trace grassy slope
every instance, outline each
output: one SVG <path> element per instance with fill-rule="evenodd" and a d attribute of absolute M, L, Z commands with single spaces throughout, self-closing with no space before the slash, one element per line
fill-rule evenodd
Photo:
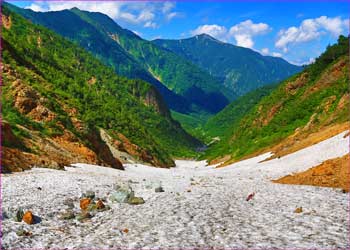
<path fill-rule="evenodd" d="M 330 47 L 311 65 L 302 72 L 286 80 L 281 84 L 269 95 L 265 97 L 256 105 L 227 132 L 227 136 L 218 143 L 209 148 L 204 157 L 211 159 L 219 158 L 229 154 L 231 159 L 238 159 L 269 146 L 274 145 L 295 132 L 297 128 L 311 131 L 316 130 L 333 123 L 340 123 L 348 120 L 349 107 L 346 104 L 345 107 L 339 108 L 341 99 L 347 96 L 349 92 L 348 86 L 349 80 L 348 64 L 349 50 L 349 38 L 341 37 L 338 43 Z"/>

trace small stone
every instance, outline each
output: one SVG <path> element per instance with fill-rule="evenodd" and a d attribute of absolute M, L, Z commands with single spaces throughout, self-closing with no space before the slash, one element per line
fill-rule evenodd
<path fill-rule="evenodd" d="M 70 220 L 75 218 L 75 213 L 73 211 L 69 210 L 67 210 L 67 211 L 61 214 L 60 219 L 65 220 Z"/>
<path fill-rule="evenodd" d="M 94 203 L 90 203 L 87 208 L 86 210 L 89 211 L 93 211 L 97 210 L 97 205 L 93 202 Z"/>
<path fill-rule="evenodd" d="M 157 193 L 161 192 L 165 192 L 163 188 L 161 186 L 156 188 L 155 189 L 156 194 Z"/>
<path fill-rule="evenodd" d="M 15 210 L 14 219 L 16 222 L 21 222 L 23 218 L 24 214 L 24 212 L 22 208 L 18 208 L 16 212 Z"/>
<path fill-rule="evenodd" d="M 144 204 L 145 202 L 143 198 L 141 197 L 131 197 L 128 201 L 129 204 L 134 205 Z"/>
<path fill-rule="evenodd" d="M 85 211 L 83 211 L 83 212 L 77 215 L 76 218 L 77 220 L 82 222 L 87 220 L 91 218 L 92 218 L 92 216 L 89 212 Z"/>
<path fill-rule="evenodd" d="M 26 231 L 22 229 L 20 229 L 16 231 L 17 236 L 30 236 L 33 234 L 30 232 Z"/>
<path fill-rule="evenodd" d="M 74 200 L 70 198 L 68 198 L 64 200 L 63 203 L 65 205 L 69 207 L 70 208 L 74 208 Z"/>
<path fill-rule="evenodd" d="M 31 211 L 26 211 L 28 212 L 25 212 L 22 219 L 25 223 L 30 224 L 28 225 L 34 224 L 34 217 Z"/>
<path fill-rule="evenodd" d="M 302 207 L 299 207 L 295 209 L 294 213 L 302 213 L 303 211 Z"/>
<path fill-rule="evenodd" d="M 117 186 L 115 186 L 115 190 L 117 191 L 112 192 L 109 198 L 112 202 L 127 203 L 130 198 L 134 197 L 134 193 L 131 187 L 127 186 L 123 187 Z"/>
<path fill-rule="evenodd" d="M 130 231 L 126 228 L 122 230 L 124 233 L 128 233 Z"/>
<path fill-rule="evenodd" d="M 82 210 L 86 210 L 91 202 L 91 199 L 89 198 L 84 198 L 80 200 L 80 207 Z"/>
<path fill-rule="evenodd" d="M 98 200 L 96 206 L 96 207 L 98 210 L 106 208 L 105 207 L 105 206 L 103 202 L 101 201 L 103 200 Z"/>
<path fill-rule="evenodd" d="M 95 197 L 95 192 L 90 190 L 88 192 L 87 190 L 85 194 L 83 194 L 83 198 L 90 198 L 92 201 Z"/>
<path fill-rule="evenodd" d="M 106 211 L 111 209 L 111 207 L 107 205 L 105 205 L 105 207 L 101 209 L 98 209 L 99 213 L 100 212 Z"/>

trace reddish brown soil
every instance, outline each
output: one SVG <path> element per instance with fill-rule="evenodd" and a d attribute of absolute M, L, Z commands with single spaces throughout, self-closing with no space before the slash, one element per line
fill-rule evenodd
<path fill-rule="evenodd" d="M 342 157 L 328 160 L 319 165 L 308 170 L 304 172 L 298 173 L 294 175 L 288 175 L 277 180 L 275 180 L 272 182 L 284 184 L 309 185 L 327 187 L 341 188 L 348 193 L 350 189 L 350 158 L 349 154 Z"/>

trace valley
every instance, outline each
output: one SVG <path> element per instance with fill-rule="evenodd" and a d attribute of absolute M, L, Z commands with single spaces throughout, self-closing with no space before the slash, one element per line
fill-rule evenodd
<path fill-rule="evenodd" d="M 37 11 L 35 6 L 56 7 L 45 2 L 23 8 L 13 3 L 1 2 L 1 31 L 1 203 L 2 217 L 1 246 L 5 249 L 74 249 L 195 248 L 201 249 L 232 248 L 275 249 L 294 248 L 317 249 L 322 248 L 349 249 L 349 158 L 350 110 L 349 37 L 329 31 L 333 26 L 320 27 L 325 17 L 305 20 L 301 25 L 321 29 L 315 35 L 331 34 L 332 38 L 323 51 L 317 46 L 317 57 L 303 66 L 292 64 L 281 56 L 297 54 L 284 39 L 276 41 L 274 48 L 282 53 L 253 47 L 255 37 L 276 31 L 264 23 L 253 23 L 250 19 L 229 28 L 212 25 L 203 25 L 171 39 L 166 37 L 144 38 L 143 34 L 123 26 L 137 9 L 129 9 L 131 3 L 108 2 L 132 12 L 126 14 L 85 10 L 91 3 L 79 3 L 80 8 L 59 8 Z M 151 3 L 160 15 L 167 15 L 166 24 L 180 20 L 181 12 L 168 12 L 176 6 L 166 2 Z M 281 30 L 274 36 L 293 35 L 296 27 Z M 157 18 L 146 11 L 130 27 L 147 18 Z M 156 30 L 161 27 L 154 23 L 145 23 L 143 28 Z M 309 51 L 300 48 L 300 54 L 315 53 L 314 49 Z M 264 42 L 271 47 L 272 36 Z"/>
<path fill-rule="evenodd" d="M 171 169 L 156 169 L 138 164 L 125 164 L 125 171 L 84 164 L 75 164 L 62 171 L 38 168 L 14 175 L 3 175 L 3 211 L 8 214 L 20 203 L 24 209 L 29 209 L 42 220 L 39 224 L 29 225 L 14 222 L 10 219 L 3 220 L 3 246 L 18 248 L 83 248 L 93 246 L 97 248 L 118 248 L 122 246 L 128 248 L 170 247 L 227 248 L 273 247 L 278 248 L 348 248 L 348 195 L 337 189 L 320 187 L 276 184 L 273 180 L 292 173 L 303 171 L 326 160 L 349 154 L 348 142 L 349 138 L 344 132 L 327 140 L 278 159 L 263 161 L 272 154 L 265 154 L 221 168 L 207 166 L 206 162 L 176 161 L 176 167 Z M 65 220 L 59 218 L 68 208 L 64 201 L 71 199 L 74 204 L 73 212 L 79 214 L 79 197 L 91 189 L 98 197 L 110 206 L 110 210 L 99 212 L 90 211 L 92 218 L 82 222 L 72 219 Z M 116 185 L 128 185 L 134 190 L 136 195 L 143 197 L 145 203 L 141 205 L 133 205 L 112 202 L 110 197 Z M 20 237 L 15 234 L 20 230 L 30 232 L 30 237 Z M 164 191 L 159 193 L 154 191 L 160 185 Z M 246 202 L 247 196 L 254 192 L 254 197 Z M 294 212 L 301 207 L 301 213 Z"/>

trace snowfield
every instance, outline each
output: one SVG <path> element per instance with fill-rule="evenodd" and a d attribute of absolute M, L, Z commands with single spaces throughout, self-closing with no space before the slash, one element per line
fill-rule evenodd
<path fill-rule="evenodd" d="M 100 248 L 173 247 L 237 248 L 260 247 L 293 248 L 349 248 L 349 196 L 336 189 L 307 186 L 274 184 L 271 180 L 296 172 L 300 172 L 317 165 L 328 159 L 342 156 L 349 152 L 349 138 L 344 138 L 345 132 L 325 141 L 281 158 L 259 163 L 271 155 L 266 154 L 217 169 L 211 166 L 206 166 L 206 162 L 177 161 L 177 167 L 170 170 L 132 164 L 126 165 L 126 170 L 122 171 L 84 164 L 78 164 L 63 171 L 36 168 L 29 171 L 2 176 L 2 205 L 3 211 L 20 207 L 31 211 L 41 218 L 41 222 L 33 225 L 15 222 L 11 219 L 5 219 L 2 223 L 2 247 L 7 248 Z M 75 210 L 79 211 L 79 198 L 84 191 L 93 190 L 98 197 L 105 198 L 113 191 L 113 185 L 129 182 L 136 195 L 144 198 L 146 204 L 134 205 L 106 202 L 113 209 L 99 213 L 86 223 L 75 220 L 59 220 L 59 214 L 67 208 L 62 202 L 67 198 L 73 198 L 75 202 Z M 19 228 L 31 232 L 32 236 L 16 236 Z M 160 183 L 166 192 L 156 194 L 154 190 Z M 251 192 L 255 192 L 253 199 L 247 202 L 246 198 Z M 303 213 L 293 213 L 297 207 L 302 207 Z"/>

